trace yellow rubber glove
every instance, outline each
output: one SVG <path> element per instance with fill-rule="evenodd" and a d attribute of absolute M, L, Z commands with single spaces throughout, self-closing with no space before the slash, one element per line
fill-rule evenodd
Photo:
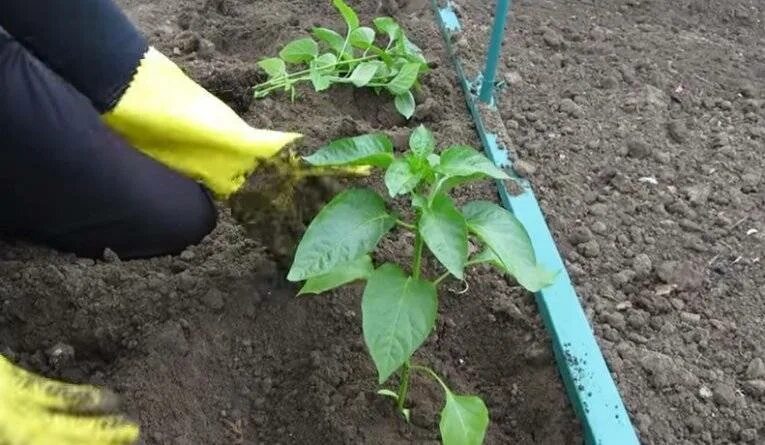
<path fill-rule="evenodd" d="M 228 106 L 188 77 L 177 65 L 154 48 L 150 48 L 144 56 L 132 81 L 115 107 L 103 116 L 105 123 L 127 140 L 132 146 L 176 171 L 202 182 L 220 199 L 225 199 L 241 188 L 260 160 L 270 158 L 302 135 L 253 128 L 246 123 Z"/>
<path fill-rule="evenodd" d="M 38 376 L 15 366 L 5 358 L 0 355 L 0 444 L 7 445 L 127 445 L 137 443 L 139 435 L 139 427 L 120 416 L 107 414 L 115 411 L 118 405 L 116 395 L 107 390 L 87 385 L 77 385 L 58 382 Z"/>

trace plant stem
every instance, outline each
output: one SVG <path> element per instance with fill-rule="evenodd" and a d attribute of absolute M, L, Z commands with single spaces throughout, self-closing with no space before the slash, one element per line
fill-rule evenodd
<path fill-rule="evenodd" d="M 415 279 L 419 278 L 420 274 L 421 265 L 423 249 L 423 240 L 418 229 L 415 237 L 414 256 L 412 266 L 412 274 Z M 419 224 L 419 217 L 418 219 L 418 226 Z"/>
<path fill-rule="evenodd" d="M 411 224 L 408 223 L 402 220 L 397 220 L 396 223 L 401 226 L 405 228 L 413 231 L 417 230 L 417 227 L 415 225 Z"/>
<path fill-rule="evenodd" d="M 438 286 L 443 280 L 447 278 L 450 274 L 449 272 L 445 272 L 436 279 L 433 284 L 436 286 Z"/>
<path fill-rule="evenodd" d="M 265 94 L 278 89 L 284 88 L 285 83 L 280 83 L 282 84 L 277 84 L 269 86 L 263 89 L 258 89 L 267 84 L 262 84 L 256 87 L 255 91 L 255 95 L 261 94 Z M 300 78 L 294 79 L 289 78 L 293 83 L 308 80 L 310 80 L 310 77 L 305 76 Z"/>
<path fill-rule="evenodd" d="M 439 383 L 446 392 L 451 392 L 447 386 L 443 381 L 434 371 L 429 368 L 425 366 L 416 365 L 412 365 L 411 368 L 416 371 L 421 371 L 427 374 Z"/>
<path fill-rule="evenodd" d="M 257 90 L 264 87 L 270 86 L 275 84 L 281 86 L 288 80 L 292 80 L 293 78 L 303 76 L 310 73 L 311 69 L 305 69 L 303 70 L 286 75 L 271 79 L 263 83 L 256 86 L 255 89 Z M 339 66 L 362 62 L 379 58 L 377 55 L 370 56 L 347 60 L 340 60 L 334 64 L 322 66 L 317 69 L 321 70 L 325 70 Z M 308 80 L 309 78 L 295 80 L 297 81 Z"/>
<path fill-rule="evenodd" d="M 410 362 L 408 359 L 402 366 L 401 376 L 401 380 L 398 392 L 397 407 L 399 411 L 403 411 L 405 407 L 405 403 L 409 387 L 410 379 Z"/>

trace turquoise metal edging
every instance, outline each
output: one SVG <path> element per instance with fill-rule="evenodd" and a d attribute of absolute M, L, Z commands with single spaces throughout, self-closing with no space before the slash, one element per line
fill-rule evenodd
<path fill-rule="evenodd" d="M 560 272 L 554 283 L 536 294 L 536 300 L 546 326 L 552 337 L 556 361 L 571 402 L 582 423 L 586 443 L 593 445 L 639 445 L 636 433 L 574 289 L 562 259 L 531 186 L 527 181 L 519 179 L 523 186 L 524 194 L 512 196 L 502 181 L 497 181 L 500 198 L 504 206 L 515 214 L 528 232 L 539 262 Z M 495 134 L 489 133 L 484 125 L 475 94 L 481 87 L 480 82 L 470 82 L 465 75 L 462 65 L 452 49 L 451 36 L 462 28 L 450 2 L 443 8 L 439 7 L 436 0 L 432 1 L 445 41 L 467 99 L 467 104 L 487 155 L 500 167 L 513 168 L 507 150 L 499 145 Z M 487 67 L 495 66 L 501 39 L 493 39 L 494 60 L 489 56 Z M 503 34 L 504 20 L 495 21 L 494 36 Z M 498 23 L 503 29 L 498 30 Z M 508 0 L 498 0 L 504 3 Z"/>

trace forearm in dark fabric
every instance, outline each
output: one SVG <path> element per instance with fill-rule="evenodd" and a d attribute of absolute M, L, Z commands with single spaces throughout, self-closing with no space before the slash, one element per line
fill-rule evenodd
<path fill-rule="evenodd" d="M 7 35 L 0 34 L 0 232 L 3 236 L 20 237 L 84 256 L 99 257 L 107 246 L 124 258 L 134 258 L 173 254 L 201 240 L 215 226 L 216 212 L 210 197 L 201 186 L 158 163 L 129 146 L 102 123 L 101 117 L 86 98 Z"/>
<path fill-rule="evenodd" d="M 0 27 L 4 28 L 18 41 L 89 99 L 99 112 L 107 111 L 115 104 L 131 79 L 147 47 L 147 42 L 112 0 L 0 0 Z"/>

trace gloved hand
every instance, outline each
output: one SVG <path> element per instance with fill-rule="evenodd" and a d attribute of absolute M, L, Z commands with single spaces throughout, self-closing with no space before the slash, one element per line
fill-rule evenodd
<path fill-rule="evenodd" d="M 186 175 L 201 181 L 220 199 L 226 198 L 239 189 L 261 160 L 272 157 L 289 144 L 299 138 L 300 134 L 257 129 L 248 125 L 228 106 L 188 77 L 177 65 L 151 46 L 144 56 L 131 82 L 114 107 L 103 115 L 105 122 L 137 149 L 164 164 Z"/>
<path fill-rule="evenodd" d="M 280 268 L 287 268 L 291 262 L 295 249 L 307 226 L 324 205 L 342 190 L 339 179 L 356 177 L 368 175 L 371 168 L 367 166 L 349 167 L 321 167 L 309 166 L 291 151 L 287 150 L 262 162 L 252 180 L 228 199 L 227 203 L 235 220 L 245 228 L 250 236 L 263 242 L 274 260 Z"/>
<path fill-rule="evenodd" d="M 11 445 L 124 445 L 137 443 L 140 429 L 133 423 L 120 416 L 113 414 L 118 405 L 116 395 L 107 390 L 87 385 L 78 385 L 63 383 L 41 377 L 15 366 L 5 358 L 0 355 L 0 444 Z"/>

